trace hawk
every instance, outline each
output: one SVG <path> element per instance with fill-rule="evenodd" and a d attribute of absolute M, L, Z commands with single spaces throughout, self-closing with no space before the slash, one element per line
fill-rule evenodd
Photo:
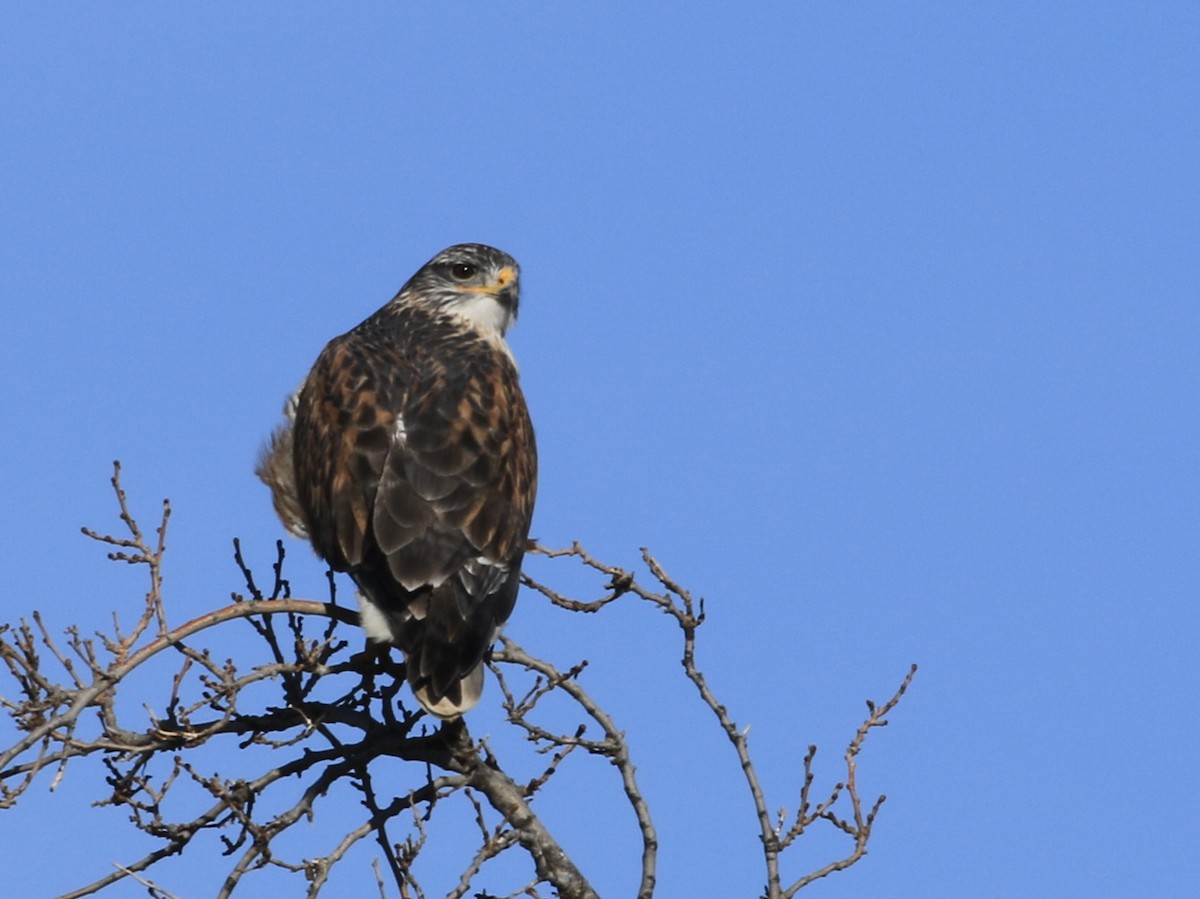
<path fill-rule="evenodd" d="M 482 659 L 513 609 L 535 500 L 537 459 L 534 432 L 505 333 L 518 314 L 519 266 L 510 256 L 487 245 L 461 244 L 442 251 L 416 272 L 391 301 L 350 331 L 330 341 L 285 409 L 286 422 L 276 430 L 258 461 L 257 474 L 271 489 L 276 512 L 293 534 L 310 540 L 315 552 L 335 570 L 349 573 L 357 586 L 362 625 L 372 640 L 399 646 L 405 655 L 407 679 L 422 707 L 442 718 L 455 718 L 476 704 L 483 686 Z"/>

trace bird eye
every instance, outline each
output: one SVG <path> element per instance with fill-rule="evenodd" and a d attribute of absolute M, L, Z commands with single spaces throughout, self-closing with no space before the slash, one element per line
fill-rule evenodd
<path fill-rule="evenodd" d="M 473 277 L 478 273 L 478 269 L 475 265 L 464 263 L 452 264 L 450 268 L 451 277 L 457 281 L 465 281 Z"/>

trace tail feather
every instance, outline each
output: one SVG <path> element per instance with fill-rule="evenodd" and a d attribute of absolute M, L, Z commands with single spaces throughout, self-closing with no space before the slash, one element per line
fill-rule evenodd
<path fill-rule="evenodd" d="M 410 666 L 409 683 L 414 695 L 425 709 L 435 716 L 445 719 L 457 718 L 475 706 L 481 697 L 484 678 L 483 665 L 478 665 L 456 683 L 451 685 L 440 698 L 435 698 L 431 683 L 427 680 L 423 683 L 414 682 L 415 666 Z"/>
<path fill-rule="evenodd" d="M 485 604 L 474 610 L 472 618 L 464 618 L 455 594 L 462 588 L 457 581 L 447 581 L 441 588 L 406 591 L 393 586 L 391 592 L 373 576 L 373 570 L 363 564 L 351 572 L 360 588 L 358 595 L 362 626 L 372 640 L 398 646 L 405 655 L 406 679 L 418 701 L 430 713 L 443 718 L 455 718 L 474 707 L 482 695 L 484 674 L 482 661 L 499 629 L 494 620 L 491 607 Z M 380 594 L 388 598 L 384 603 L 376 599 Z"/>

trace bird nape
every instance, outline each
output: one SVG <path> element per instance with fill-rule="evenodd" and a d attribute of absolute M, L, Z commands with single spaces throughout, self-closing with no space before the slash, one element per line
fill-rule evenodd
<path fill-rule="evenodd" d="M 514 607 L 536 493 L 537 461 L 533 429 L 505 333 L 518 314 L 519 266 L 508 254 L 481 244 L 460 244 L 442 251 L 417 271 L 393 299 L 353 329 L 329 342 L 285 410 L 285 417 L 261 455 L 256 473 L 271 488 L 275 509 L 290 532 L 305 539 L 334 570 L 348 573 L 356 583 L 363 627 L 371 639 L 401 647 L 412 692 L 427 711 L 444 718 L 456 718 L 478 702 L 483 685 L 483 658 Z"/>

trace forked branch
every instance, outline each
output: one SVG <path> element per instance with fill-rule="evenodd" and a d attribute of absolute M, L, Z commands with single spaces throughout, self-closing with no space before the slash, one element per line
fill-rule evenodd
<path fill-rule="evenodd" d="M 57 635 L 38 614 L 0 628 L 0 673 L 8 677 L 0 702 L 16 732 L 0 753 L 0 808 L 10 808 L 47 771 L 53 789 L 74 759 L 99 758 L 106 788 L 98 804 L 119 807 L 152 847 L 67 896 L 86 897 L 124 880 L 136 880 L 154 896 L 171 897 L 158 863 L 180 853 L 217 853 L 228 861 L 218 896 L 230 896 L 262 869 L 282 870 L 304 879 L 306 895 L 316 897 L 362 846 L 376 845 L 374 877 L 381 895 L 428 896 L 418 877 L 422 851 L 434 837 L 429 822 L 456 804 L 476 823 L 460 872 L 440 892 L 456 898 L 494 895 L 474 885 L 492 870 L 491 860 L 513 852 L 526 858 L 527 873 L 507 895 L 539 897 L 543 887 L 566 899 L 592 899 L 598 894 L 532 808 L 537 795 L 554 790 L 556 774 L 582 754 L 604 757 L 615 768 L 641 842 L 638 899 L 651 899 L 657 886 L 658 833 L 636 775 L 631 746 L 611 715 L 583 687 L 587 661 L 562 665 L 541 659 L 505 636 L 489 662 L 511 730 L 492 739 L 509 758 L 532 746 L 540 773 L 520 782 L 505 771 L 490 742 L 473 740 L 461 719 L 437 725 L 407 698 L 402 661 L 375 646 L 356 653 L 358 614 L 337 604 L 330 582 L 329 600 L 295 599 L 283 570 L 283 545 L 276 546 L 268 589 L 261 587 L 236 540 L 234 557 L 246 587 L 231 602 L 184 623 L 172 625 L 161 587 L 170 505 L 164 501 L 159 526 L 147 536 L 131 511 L 116 465 L 112 481 L 124 534 L 83 533 L 109 548 L 109 559 L 143 568 L 149 584 L 136 621 L 127 630 L 115 616 L 110 632 L 84 637 L 76 627 Z M 913 679 L 915 665 L 891 699 L 869 710 L 844 752 L 846 778 L 825 792 L 814 788 L 815 746 L 804 757 L 798 809 L 771 817 L 746 734 L 715 694 L 697 659 L 697 634 L 705 620 L 704 603 L 675 581 L 648 551 L 641 551 L 646 575 L 599 562 L 576 543 L 569 549 L 532 552 L 581 564 L 602 579 L 598 597 L 577 600 L 525 576 L 524 584 L 569 613 L 598 613 L 626 596 L 653 606 L 676 622 L 683 671 L 733 747 L 753 805 L 763 849 L 769 899 L 785 899 L 815 880 L 855 864 L 864 856 L 884 796 L 867 802 L 859 794 L 857 764 L 869 732 L 885 725 Z M 850 851 L 784 886 L 779 858 L 818 823 L 848 837 Z M 296 824 L 321 821 L 329 796 L 354 796 L 361 810 L 349 829 L 332 835 Z M 262 652 L 238 662 L 213 649 L 235 620 L 250 624 Z M 155 712 L 140 675 L 153 660 L 177 658 L 175 676 L 150 682 L 164 693 Z M 565 701 L 579 716 L 566 730 L 548 724 L 547 703 Z M 303 855 L 292 849 L 302 831 L 319 844 Z M 142 721 L 130 722 L 130 707 L 148 709 Z M 220 746 L 255 752 L 210 753 Z"/>
<path fill-rule="evenodd" d="M 818 749 L 811 745 L 804 759 L 800 806 L 790 827 L 785 822 L 785 814 L 772 817 L 749 749 L 748 728 L 740 728 L 712 690 L 697 661 L 697 632 L 705 620 L 704 599 L 695 600 L 690 592 L 669 575 L 655 557 L 643 547 L 642 560 L 656 584 L 652 589 L 641 584 L 634 572 L 604 563 L 591 556 L 578 542 L 559 550 L 536 549 L 550 559 L 573 558 L 605 577 L 600 597 L 589 601 L 575 600 L 527 577 L 523 581 L 561 608 L 581 612 L 595 613 L 624 596 L 631 595 L 651 604 L 676 622 L 681 638 L 681 663 L 686 676 L 714 716 L 734 750 L 755 811 L 767 877 L 766 899 L 785 899 L 813 881 L 849 867 L 865 856 L 873 822 L 886 797 L 879 796 L 865 812 L 857 783 L 857 760 L 870 729 L 887 725 L 886 715 L 895 708 L 911 683 L 918 667 L 913 664 L 896 693 L 880 707 L 868 700 L 869 715 L 850 742 L 844 757 L 847 768 L 846 781 L 837 783 L 823 802 L 812 808 L 809 797 L 814 780 L 813 763 Z M 780 856 L 815 821 L 825 821 L 852 839 L 852 849 L 846 856 L 811 871 L 786 886 L 782 883 Z M 848 818 L 837 814 L 838 802 L 844 798 L 849 805 Z"/>

